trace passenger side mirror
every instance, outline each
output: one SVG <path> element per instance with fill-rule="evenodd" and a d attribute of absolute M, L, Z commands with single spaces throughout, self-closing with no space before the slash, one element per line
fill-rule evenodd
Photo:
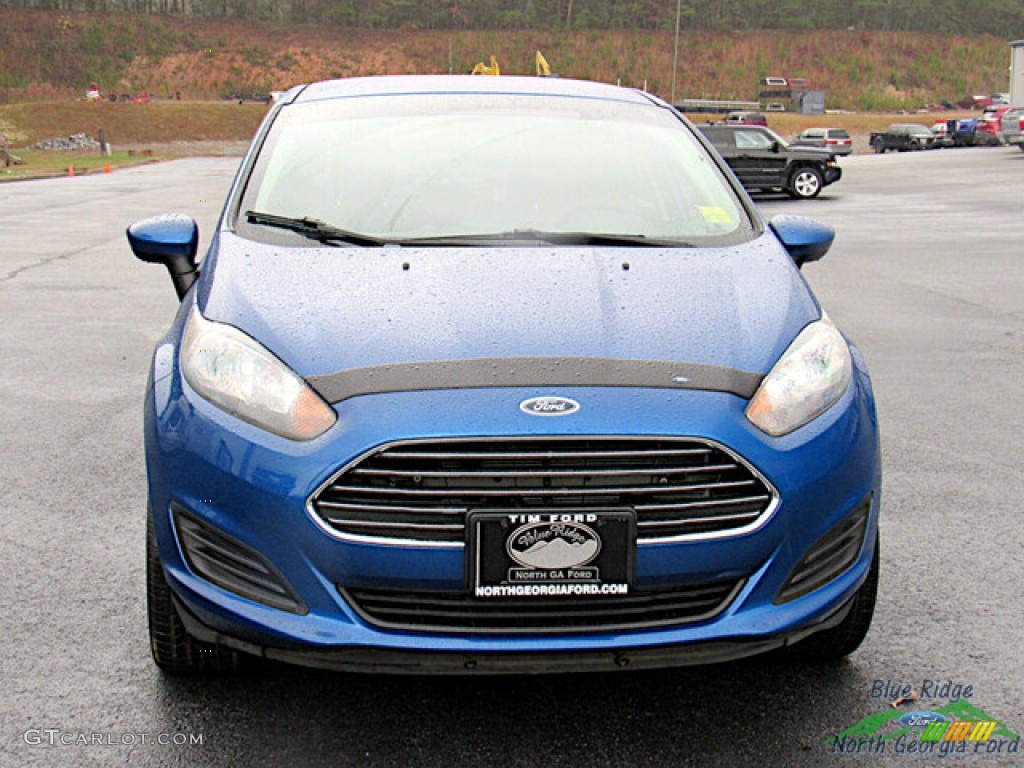
<path fill-rule="evenodd" d="M 164 264 L 169 273 L 180 301 L 198 277 L 196 258 L 198 243 L 198 227 L 193 218 L 183 214 L 167 214 L 142 220 L 131 225 L 126 232 L 131 249 L 137 258 L 144 262 Z"/>
<path fill-rule="evenodd" d="M 787 215 L 778 215 L 771 220 L 770 227 L 800 269 L 806 263 L 820 260 L 829 250 L 835 239 L 835 231 L 831 226 L 803 216 Z"/>
<path fill-rule="evenodd" d="M 771 149 L 773 153 L 778 153 L 782 151 L 782 147 L 779 141 L 773 140 Z"/>

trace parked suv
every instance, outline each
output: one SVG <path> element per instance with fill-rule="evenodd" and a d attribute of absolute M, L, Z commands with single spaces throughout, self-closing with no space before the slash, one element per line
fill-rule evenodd
<path fill-rule="evenodd" d="M 751 191 L 782 190 L 796 198 L 812 198 L 817 196 L 823 187 L 840 180 L 842 173 L 833 153 L 825 149 L 789 146 L 782 138 L 766 127 L 725 125 L 701 125 L 697 126 L 711 142 L 745 187 Z"/>
<path fill-rule="evenodd" d="M 851 154 L 853 149 L 851 136 L 845 129 L 837 128 L 808 128 L 799 134 L 790 146 L 808 146 L 828 149 L 834 154 L 843 156 Z"/>

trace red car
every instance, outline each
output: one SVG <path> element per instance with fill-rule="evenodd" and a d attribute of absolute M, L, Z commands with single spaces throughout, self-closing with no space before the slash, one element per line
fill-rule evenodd
<path fill-rule="evenodd" d="M 754 111 L 735 111 L 727 114 L 723 122 L 730 125 L 750 125 L 767 126 L 767 120 L 763 113 Z"/>
<path fill-rule="evenodd" d="M 990 105 L 985 108 L 977 123 L 976 132 L 978 139 L 983 139 L 980 143 L 1000 144 L 998 134 L 1000 127 L 1000 120 L 1003 114 L 1010 109 L 1010 105 Z"/>

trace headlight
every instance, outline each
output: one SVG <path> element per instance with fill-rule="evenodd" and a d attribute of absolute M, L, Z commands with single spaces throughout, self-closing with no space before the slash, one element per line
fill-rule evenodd
<path fill-rule="evenodd" d="M 763 381 L 746 409 L 747 418 L 760 429 L 773 436 L 785 435 L 816 418 L 834 404 L 845 392 L 852 378 L 852 360 L 847 342 L 825 315 L 821 320 L 808 325 L 796 338 Z"/>
<path fill-rule="evenodd" d="M 267 350 L 236 328 L 205 319 L 197 309 L 193 309 L 188 319 L 181 346 L 181 368 L 188 383 L 201 396 L 232 414 L 256 426 L 292 440 L 311 440 L 329 429 L 336 421 L 335 413 L 304 381 Z"/>

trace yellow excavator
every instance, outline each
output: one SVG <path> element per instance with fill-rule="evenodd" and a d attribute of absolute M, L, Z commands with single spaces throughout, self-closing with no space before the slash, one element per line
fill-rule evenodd
<path fill-rule="evenodd" d="M 540 51 L 538 49 L 535 54 L 536 76 L 552 76 L 550 67 L 547 61 Z"/>
<path fill-rule="evenodd" d="M 475 65 L 471 72 L 472 75 L 500 75 L 500 69 L 496 58 L 493 54 L 490 58 L 490 67 L 481 62 Z"/>
<path fill-rule="evenodd" d="M 500 69 L 496 57 L 492 54 L 489 66 L 481 62 L 477 63 L 471 71 L 471 75 L 500 75 Z M 541 52 L 538 49 L 535 54 L 535 67 L 537 76 L 552 76 L 551 70 L 547 61 Z"/>

